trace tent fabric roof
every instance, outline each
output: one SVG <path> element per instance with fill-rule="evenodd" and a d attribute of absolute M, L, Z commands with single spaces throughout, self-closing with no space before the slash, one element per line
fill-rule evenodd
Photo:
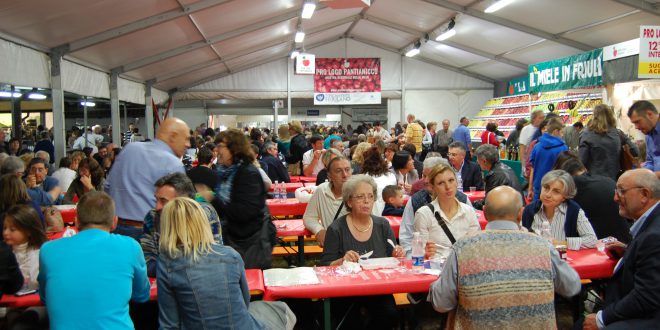
<path fill-rule="evenodd" d="M 216 77 L 242 71 L 285 58 L 295 46 L 293 39 L 299 25 L 306 33 L 305 47 L 321 46 L 343 38 L 350 38 L 367 44 L 403 54 L 405 49 L 418 40 L 423 40 L 419 59 L 443 67 L 454 67 L 495 80 L 503 80 L 525 74 L 527 65 L 637 38 L 640 25 L 658 25 L 660 13 L 660 0 L 517 0 L 502 10 L 489 14 L 482 12 L 492 1 L 474 0 L 373 0 L 369 8 L 333 9 L 321 1 L 311 20 L 300 19 L 303 0 L 122 0 L 106 1 L 70 0 L 24 0 L 0 4 L 0 37 L 44 51 L 62 50 L 67 57 L 109 72 L 116 72 L 128 79 L 153 83 L 154 87 L 163 90 L 184 90 Z M 454 17 L 457 36 L 437 43 L 432 36 Z"/>

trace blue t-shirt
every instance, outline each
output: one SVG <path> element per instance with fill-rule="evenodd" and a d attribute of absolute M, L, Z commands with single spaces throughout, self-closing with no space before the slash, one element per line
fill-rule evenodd
<path fill-rule="evenodd" d="M 41 248 L 40 253 L 39 292 L 43 303 L 47 306 L 51 329 L 133 329 L 134 326 L 129 315 L 129 300 L 144 302 L 148 300 L 150 295 L 150 286 L 147 275 L 145 261 L 142 251 L 137 241 L 130 237 L 112 234 L 98 229 L 87 229 L 71 237 L 47 242 Z"/>

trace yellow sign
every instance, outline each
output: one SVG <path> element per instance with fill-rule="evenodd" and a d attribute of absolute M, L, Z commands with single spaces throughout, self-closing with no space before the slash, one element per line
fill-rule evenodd
<path fill-rule="evenodd" d="M 640 46 L 639 55 L 638 78 L 660 78 L 660 26 L 640 26 Z"/>

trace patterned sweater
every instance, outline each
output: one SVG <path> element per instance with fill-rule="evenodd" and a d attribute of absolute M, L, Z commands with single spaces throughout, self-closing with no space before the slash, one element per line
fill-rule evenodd
<path fill-rule="evenodd" d="M 555 329 L 554 294 L 553 277 L 551 256 L 548 243 L 539 236 L 519 231 L 497 231 L 480 232 L 470 237 L 465 237 L 454 244 L 458 268 L 458 304 L 455 329 Z"/>

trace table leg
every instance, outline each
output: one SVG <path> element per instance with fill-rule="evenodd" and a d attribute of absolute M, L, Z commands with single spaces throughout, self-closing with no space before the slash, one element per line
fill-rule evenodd
<path fill-rule="evenodd" d="M 325 298 L 327 299 L 323 299 L 324 320 L 324 329 L 327 330 L 331 330 L 332 327 L 331 322 L 332 322 L 331 317 L 330 298 Z"/>
<path fill-rule="evenodd" d="M 300 267 L 304 266 L 304 236 L 298 236 L 298 240 L 297 244 L 298 248 L 298 266 Z"/>

